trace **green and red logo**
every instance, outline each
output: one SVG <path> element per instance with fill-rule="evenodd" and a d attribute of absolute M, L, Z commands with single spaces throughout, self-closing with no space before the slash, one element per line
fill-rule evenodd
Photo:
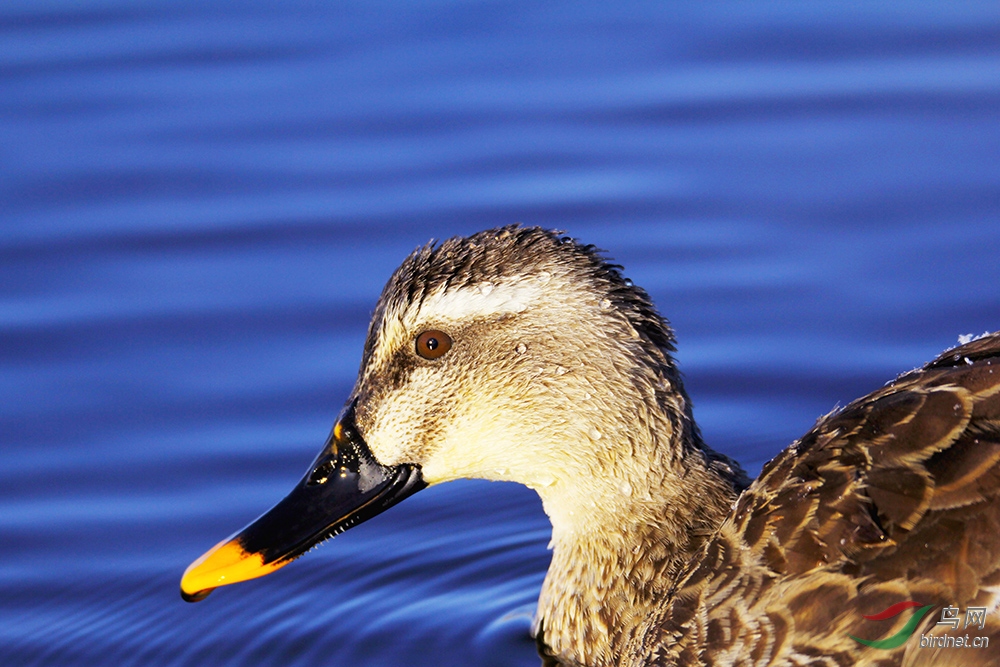
<path fill-rule="evenodd" d="M 897 603 L 892 605 L 883 611 L 872 615 L 864 615 L 865 620 L 880 621 L 896 617 L 906 610 L 919 607 L 913 614 L 904 626 L 895 634 L 887 638 L 879 640 L 867 640 L 851 635 L 850 638 L 864 645 L 878 649 L 894 649 L 900 646 L 913 635 L 926 613 L 932 609 L 935 605 L 922 605 L 918 602 L 910 600 Z"/>

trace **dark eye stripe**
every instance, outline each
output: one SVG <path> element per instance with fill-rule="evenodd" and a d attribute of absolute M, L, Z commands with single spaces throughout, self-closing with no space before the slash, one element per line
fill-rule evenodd
<path fill-rule="evenodd" d="M 439 358 L 445 354 L 451 349 L 452 343 L 452 339 L 445 333 L 439 330 L 428 330 L 419 334 L 416 339 L 416 351 L 418 355 L 426 359 L 435 359 Z"/>

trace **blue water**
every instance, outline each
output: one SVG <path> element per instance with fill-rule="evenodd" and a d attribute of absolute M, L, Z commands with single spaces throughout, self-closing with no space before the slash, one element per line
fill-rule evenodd
<path fill-rule="evenodd" d="M 674 323 L 696 413 L 708 442 L 742 461 L 752 473 L 828 410 L 933 357 L 963 334 L 1000 329 L 1000 5 L 994 2 L 661 3 L 607 2 L 266 2 L 5 0 L 0 15 L 0 665 L 539 665 L 527 626 L 548 559 L 548 523 L 534 494 L 517 486 L 469 481 L 429 489 L 269 577 L 222 590 L 196 606 L 181 602 L 177 583 L 187 563 L 284 496 L 317 452 L 354 380 L 369 313 L 389 272 L 418 243 L 517 221 L 559 228 L 608 250 Z"/>

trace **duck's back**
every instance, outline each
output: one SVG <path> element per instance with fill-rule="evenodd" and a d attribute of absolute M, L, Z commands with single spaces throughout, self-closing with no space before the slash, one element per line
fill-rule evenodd
<path fill-rule="evenodd" d="M 770 462 L 739 500 L 735 510 L 629 650 L 627 665 L 1000 665 L 1000 510 L 1000 334 L 992 334 L 947 352 L 928 365 L 820 420 L 807 435 Z M 986 637 L 989 647 L 936 646 L 941 642 L 958 644 Z M 946 607 L 959 626 L 938 624 Z"/>

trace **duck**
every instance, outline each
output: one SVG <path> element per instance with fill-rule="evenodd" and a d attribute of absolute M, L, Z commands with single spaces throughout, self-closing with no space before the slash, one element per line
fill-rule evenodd
<path fill-rule="evenodd" d="M 977 337 L 821 418 L 808 433 L 773 458 L 752 482 L 737 462 L 702 441 L 675 357 L 676 337 L 647 294 L 600 250 L 555 231 L 515 224 L 426 245 L 412 252 L 386 282 L 371 319 L 356 382 L 320 453 L 287 498 L 192 562 L 181 578 L 181 597 L 193 603 L 217 588 L 275 572 L 317 545 L 430 486 L 467 478 L 518 482 L 537 492 L 551 524 L 551 562 L 542 585 L 532 627 L 544 663 L 585 667 L 822 665 L 837 666 L 1000 665 L 1000 619 L 991 616 L 1000 602 L 1000 332 Z M 976 651 L 955 648 L 957 636 L 991 645 Z"/>

